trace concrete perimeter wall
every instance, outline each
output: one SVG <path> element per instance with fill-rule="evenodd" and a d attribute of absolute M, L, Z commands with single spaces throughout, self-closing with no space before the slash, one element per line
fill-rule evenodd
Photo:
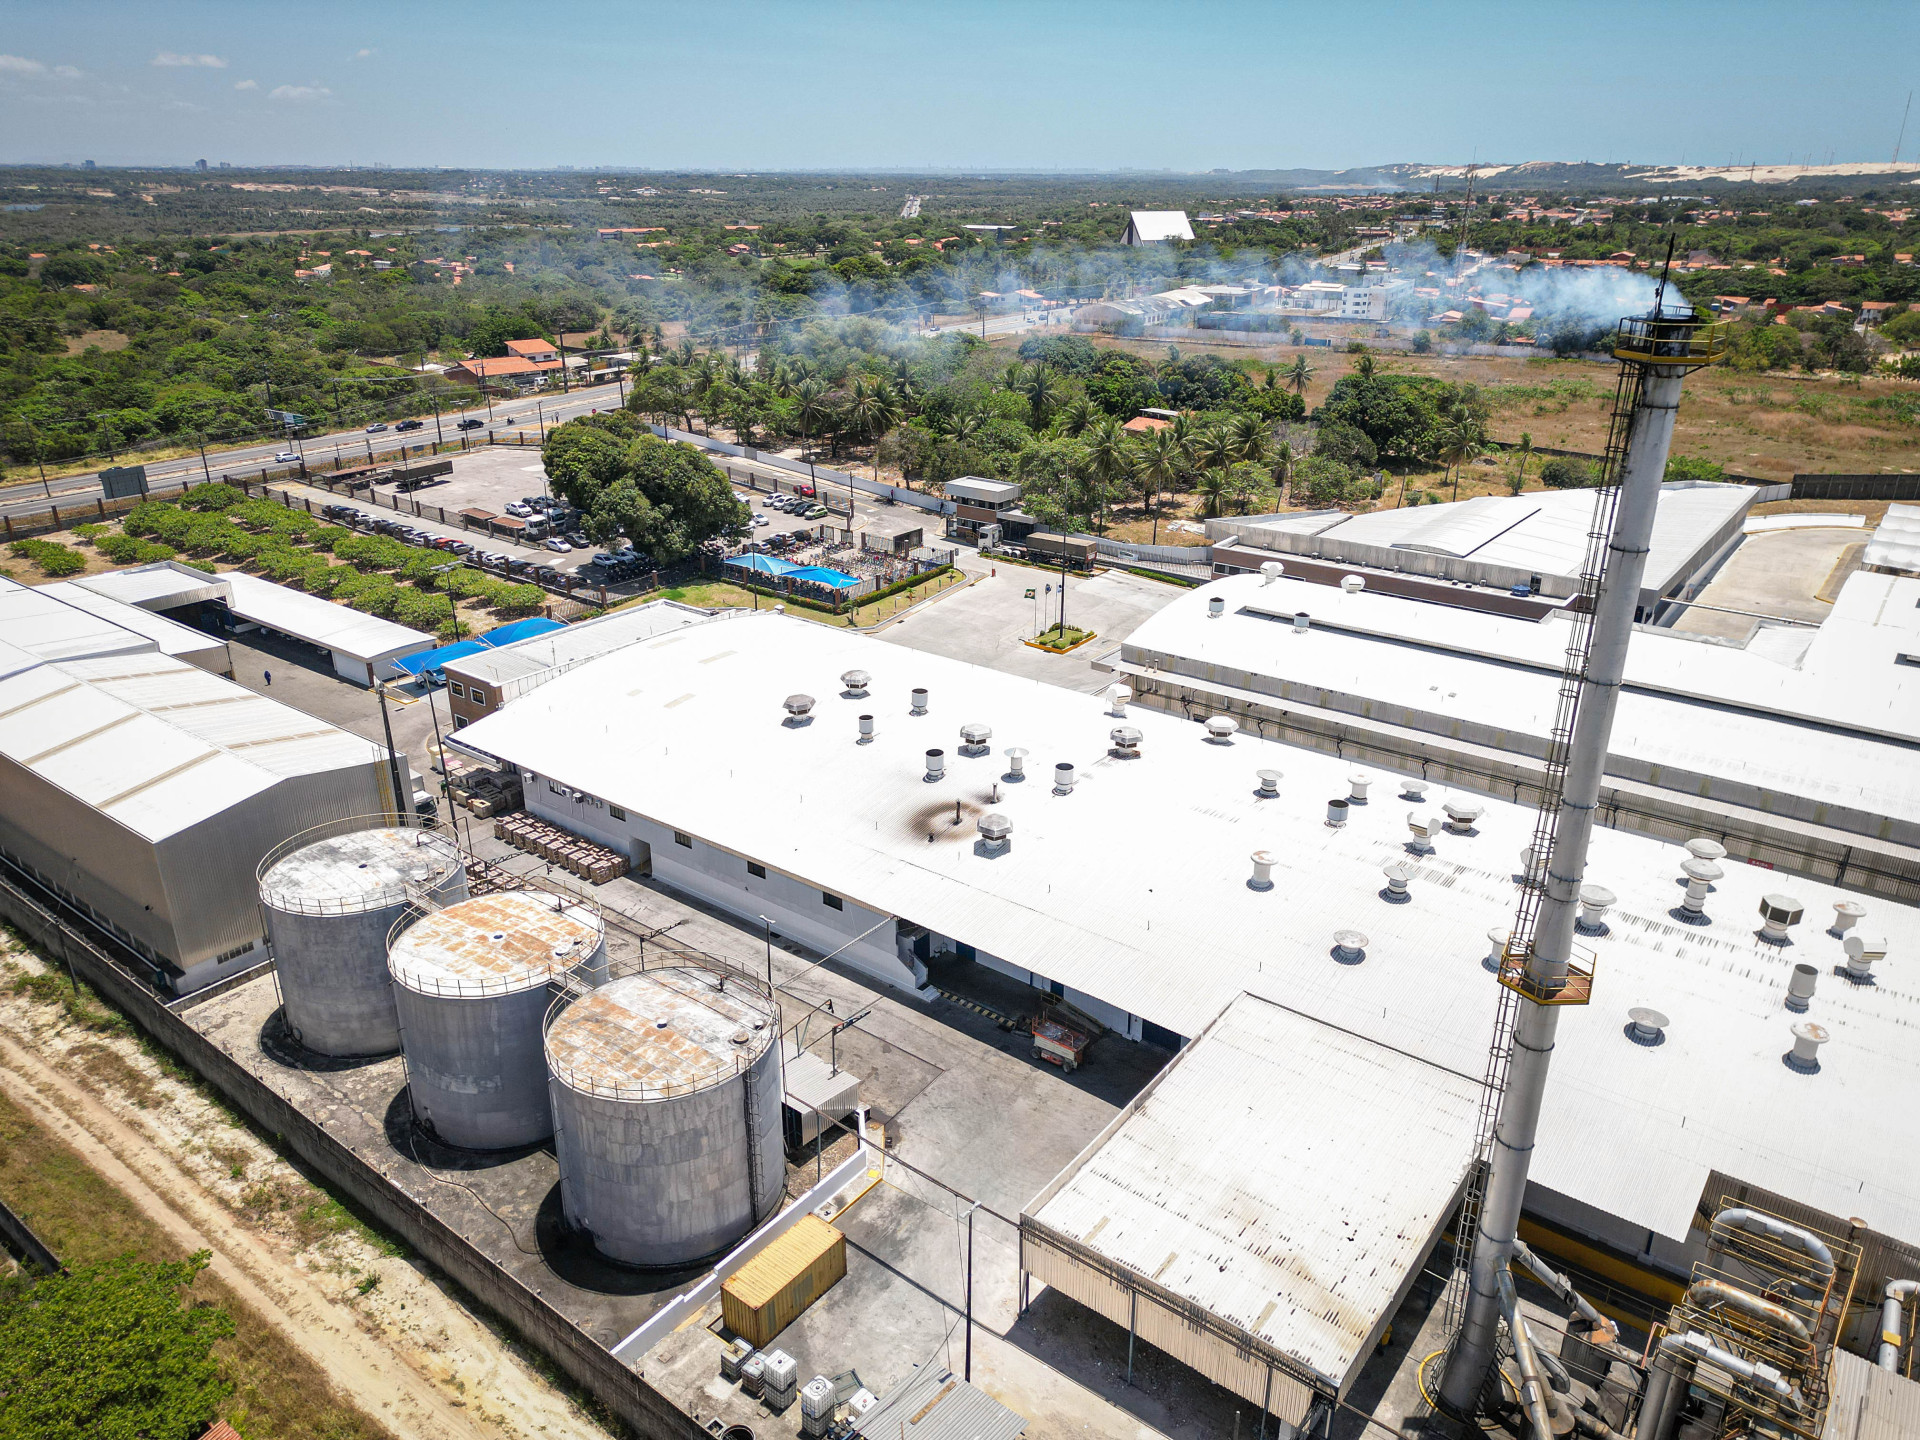
<path fill-rule="evenodd" d="M 171 1010 L 79 929 L 53 916 L 10 870 L 0 870 L 0 913 L 54 961 L 65 964 L 210 1083 L 236 1109 L 277 1138 L 333 1188 L 408 1243 L 649 1440 L 710 1440 L 706 1431 L 606 1349 L 515 1278 L 503 1271 L 435 1214 L 387 1182 L 380 1172 L 240 1065 Z"/>

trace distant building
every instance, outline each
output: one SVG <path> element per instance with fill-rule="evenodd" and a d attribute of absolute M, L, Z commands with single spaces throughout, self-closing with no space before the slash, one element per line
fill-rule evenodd
<path fill-rule="evenodd" d="M 1130 246 L 1143 246 L 1177 240 L 1192 241 L 1194 234 L 1185 211 L 1133 211 L 1123 238 L 1123 243 Z"/>
<path fill-rule="evenodd" d="M 206 172 L 209 168 L 209 162 L 203 158 L 195 161 L 195 169 L 200 172 Z"/>

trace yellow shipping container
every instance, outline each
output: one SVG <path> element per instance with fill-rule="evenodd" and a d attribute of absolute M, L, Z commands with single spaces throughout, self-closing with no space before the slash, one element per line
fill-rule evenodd
<path fill-rule="evenodd" d="M 822 1294 L 846 1274 L 845 1242 L 842 1233 L 819 1217 L 809 1213 L 722 1283 L 723 1320 L 728 1329 L 762 1349 Z"/>

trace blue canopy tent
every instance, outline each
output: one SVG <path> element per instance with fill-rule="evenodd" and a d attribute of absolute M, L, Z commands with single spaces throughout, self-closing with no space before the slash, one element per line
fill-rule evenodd
<path fill-rule="evenodd" d="M 845 589 L 857 586 L 860 582 L 857 577 L 834 569 L 818 566 L 805 566 L 791 569 L 786 576 L 790 580 L 816 584 L 835 589 Z"/>
<path fill-rule="evenodd" d="M 440 672 L 443 665 L 449 661 L 484 652 L 492 647 L 478 640 L 465 640 L 450 645 L 415 653 L 395 661 L 396 668 L 412 676 L 425 679 L 430 683 L 444 683 L 444 677 Z"/>
<path fill-rule="evenodd" d="M 745 554 L 728 558 L 725 564 L 778 577 L 789 576 L 804 568 L 773 556 L 760 554 Z"/>
<path fill-rule="evenodd" d="M 564 622 L 544 617 L 531 617 L 495 628 L 478 638 L 481 644 L 488 647 L 497 647 L 565 628 Z"/>

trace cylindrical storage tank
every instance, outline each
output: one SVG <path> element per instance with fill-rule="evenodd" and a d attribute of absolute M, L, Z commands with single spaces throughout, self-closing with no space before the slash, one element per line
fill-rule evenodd
<path fill-rule="evenodd" d="M 533 1144 L 553 1133 L 542 1035 L 550 999 L 549 980 L 570 973 L 589 985 L 602 982 L 606 974 L 605 944 L 598 916 L 547 891 L 521 890 L 470 898 L 428 915 L 394 937 L 388 960 L 408 1071 L 411 1110 L 415 1120 L 446 1144 L 481 1151 Z"/>
<path fill-rule="evenodd" d="M 737 980 L 725 983 L 711 971 L 677 966 L 621 977 L 558 1010 L 546 1027 L 546 1053 L 563 1210 L 567 1223 L 588 1233 L 600 1253 L 621 1263 L 650 1266 L 684 1265 L 727 1249 L 773 1210 L 785 1182 L 776 1014 L 767 998 Z"/>
<path fill-rule="evenodd" d="M 459 853 L 444 837 L 422 828 L 347 821 L 296 836 L 268 854 L 259 869 L 259 895 L 274 956 L 287 1027 L 301 1045 L 325 1055 L 343 1057 L 391 1054 L 401 1046 L 386 958 L 388 933 L 416 897 L 438 906 L 466 898 L 466 873 Z"/>

